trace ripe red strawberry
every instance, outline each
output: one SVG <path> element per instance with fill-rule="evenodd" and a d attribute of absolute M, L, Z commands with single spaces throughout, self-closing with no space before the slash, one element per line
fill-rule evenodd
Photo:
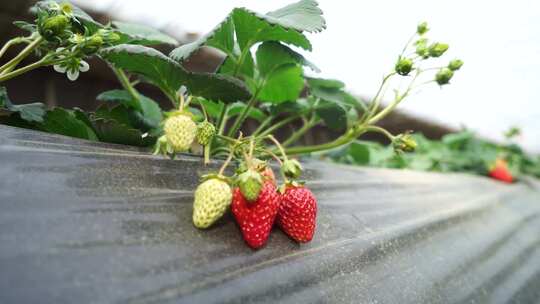
<path fill-rule="evenodd" d="M 248 202 L 244 197 L 237 186 L 233 192 L 233 199 L 231 207 L 236 220 L 241 230 L 244 239 L 249 246 L 254 249 L 262 247 L 267 241 L 276 217 L 280 200 L 280 195 L 276 190 L 275 185 L 270 181 L 265 181 L 262 189 L 256 201 L 252 202 Z"/>
<path fill-rule="evenodd" d="M 316 220 L 317 208 L 316 199 L 312 192 L 307 188 L 303 186 L 289 185 L 288 184 L 282 196 L 282 200 L 280 204 L 277 218 L 277 222 L 281 229 L 294 240 L 301 243 L 312 241 L 316 226 Z"/>
<path fill-rule="evenodd" d="M 495 179 L 499 180 L 506 183 L 512 183 L 513 181 L 513 177 L 511 173 L 508 168 L 507 162 L 503 159 L 497 159 L 494 164 L 491 168 L 488 175 Z"/>

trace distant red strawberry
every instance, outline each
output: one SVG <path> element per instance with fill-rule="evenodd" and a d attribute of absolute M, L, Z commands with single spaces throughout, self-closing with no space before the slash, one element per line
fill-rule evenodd
<path fill-rule="evenodd" d="M 278 208 L 280 201 L 280 194 L 276 191 L 276 187 L 271 180 L 265 181 L 262 189 L 259 194 L 258 198 L 253 202 L 248 202 L 237 186 L 233 192 L 233 199 L 231 207 L 236 220 L 241 230 L 244 239 L 251 248 L 257 249 L 265 245 L 270 233 L 277 214 Z"/>
<path fill-rule="evenodd" d="M 311 241 L 315 232 L 316 224 L 317 205 L 315 196 L 313 194 L 307 187 L 294 185 L 288 185 L 282 195 L 282 199 L 280 204 L 277 218 L 277 222 L 280 227 L 285 233 L 298 242 L 302 243 Z"/>
<path fill-rule="evenodd" d="M 507 162 L 503 159 L 497 159 L 494 165 L 490 168 L 489 175 L 491 177 L 506 183 L 512 183 L 513 181 L 513 177 L 511 173 L 508 168 Z"/>

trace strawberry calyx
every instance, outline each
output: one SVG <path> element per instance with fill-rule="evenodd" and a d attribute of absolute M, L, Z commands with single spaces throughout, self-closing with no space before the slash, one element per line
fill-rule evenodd
<path fill-rule="evenodd" d="M 241 193 L 245 197 L 248 202 L 254 202 L 258 198 L 262 188 L 264 182 L 263 177 L 258 171 L 250 167 L 249 169 L 242 173 L 237 176 L 236 181 Z"/>
<path fill-rule="evenodd" d="M 193 113 L 187 110 L 176 110 L 172 111 L 164 112 L 163 115 L 167 118 L 179 116 L 184 115 L 189 117 L 193 119 L 194 117 Z"/>
<path fill-rule="evenodd" d="M 278 188 L 278 192 L 281 194 L 284 194 L 288 188 L 299 188 L 304 187 L 305 183 L 305 181 L 291 180 L 287 180 Z"/>
<path fill-rule="evenodd" d="M 200 179 L 201 184 L 202 183 L 208 180 L 215 179 L 217 179 L 225 182 L 229 185 L 232 185 L 233 183 L 232 179 L 231 178 L 221 174 L 217 173 L 207 173 L 209 174 L 202 175 Z"/>

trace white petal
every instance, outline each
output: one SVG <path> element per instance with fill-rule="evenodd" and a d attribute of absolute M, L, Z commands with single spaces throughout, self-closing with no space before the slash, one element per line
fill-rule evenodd
<path fill-rule="evenodd" d="M 61 73 L 65 73 L 66 71 L 66 67 L 59 65 L 54 65 L 53 67 L 55 71 Z"/>
<path fill-rule="evenodd" d="M 77 70 L 70 70 L 67 72 L 67 76 L 69 80 L 74 81 L 78 78 L 79 74 L 79 71 Z"/>
<path fill-rule="evenodd" d="M 88 71 L 89 69 L 89 64 L 86 62 L 82 60 L 81 60 L 79 64 L 79 71 L 84 72 Z"/>

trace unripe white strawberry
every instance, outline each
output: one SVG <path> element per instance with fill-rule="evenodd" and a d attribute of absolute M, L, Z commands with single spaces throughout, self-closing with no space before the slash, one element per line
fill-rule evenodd
<path fill-rule="evenodd" d="M 193 222 L 196 228 L 207 228 L 210 226 L 220 218 L 221 218 L 231 203 L 232 197 L 232 190 L 228 183 L 218 176 L 211 177 L 199 185 L 196 190 L 194 195 L 193 216 Z"/>
<path fill-rule="evenodd" d="M 182 152 L 188 150 L 193 142 L 197 132 L 197 127 L 195 123 L 190 115 L 180 112 L 178 113 L 174 113 L 171 117 L 167 118 L 164 124 L 164 132 L 168 142 L 175 152 Z"/>

